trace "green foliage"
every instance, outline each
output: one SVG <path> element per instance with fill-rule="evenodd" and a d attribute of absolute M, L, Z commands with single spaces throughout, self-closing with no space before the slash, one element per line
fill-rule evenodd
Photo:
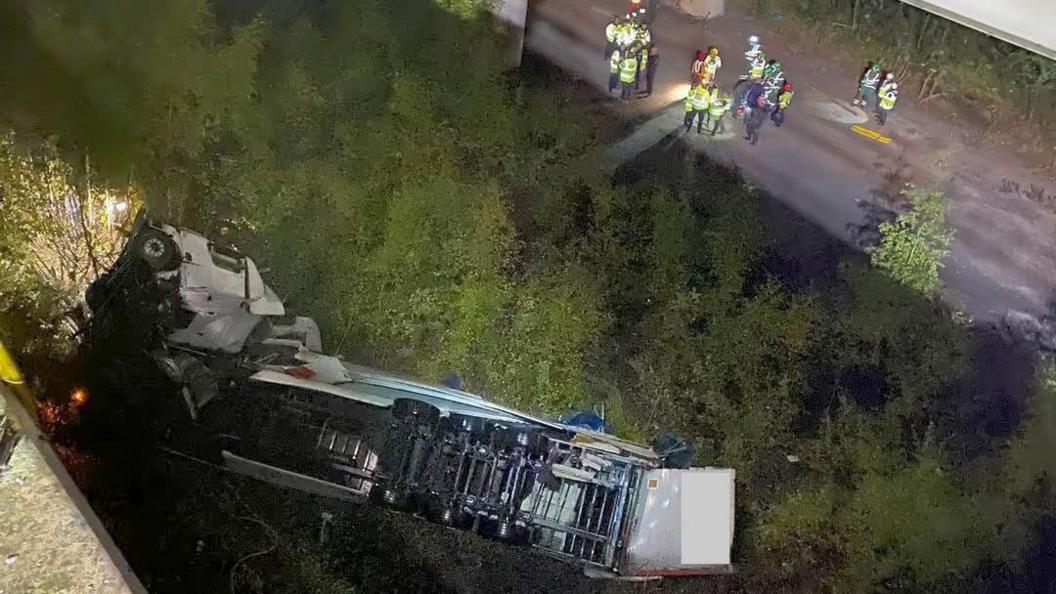
<path fill-rule="evenodd" d="M 1001 470 L 973 483 L 957 473 L 969 463 L 933 436 L 955 416 L 941 405 L 966 374 L 972 344 L 969 334 L 935 298 L 941 257 L 949 247 L 941 195 L 910 190 L 911 211 L 887 226 L 872 260 L 895 280 L 852 260 L 830 284 L 804 290 L 784 281 L 757 197 L 733 174 L 702 161 L 671 159 L 676 172 L 622 188 L 598 177 L 590 133 L 579 105 L 569 105 L 550 88 L 514 90 L 502 68 L 501 41 L 475 1 L 325 3 L 288 22 L 253 19 L 243 28 L 217 22 L 204 1 L 164 0 L 157 7 L 112 0 L 91 8 L 63 0 L 18 4 L 26 53 L 48 55 L 81 97 L 57 111 L 44 109 L 32 129 L 61 134 L 60 146 L 85 148 L 133 185 L 160 214 L 210 233 L 228 226 L 292 307 L 321 321 L 327 349 L 432 381 L 457 371 L 469 389 L 545 415 L 602 405 L 621 434 L 643 440 L 670 430 L 691 439 L 700 464 L 736 467 L 745 573 L 762 579 L 759 592 L 788 587 L 808 591 L 925 590 L 964 576 L 999 537 L 1003 559 L 1020 550 L 1046 501 L 1037 481 L 1049 471 L 1050 406 L 1041 398 L 1029 427 L 1011 446 L 1007 458 L 992 454 L 976 466 Z M 82 160 L 29 162 L 5 145 L 0 182 L 21 208 L 0 221 L 2 253 L 24 271 L 31 252 L 23 231 L 44 213 L 37 205 L 50 184 L 38 176 L 52 166 L 66 179 Z M 312 562 L 300 568 L 291 561 L 285 568 L 307 585 L 329 576 Z M 998 511 L 1029 500 L 1036 510 L 998 528 Z M 30 85 L 4 99 L 15 113 L 30 109 Z M 2 269 L 19 296 L 27 296 L 28 282 Z M 993 476 L 1011 477 L 1011 494 Z"/>
<path fill-rule="evenodd" d="M 231 33 L 225 40 L 220 38 L 206 0 L 167 0 L 145 3 L 128 0 L 117 0 L 91 6 L 77 1 L 47 0 L 43 2 L 19 2 L 10 10 L 22 13 L 28 22 L 28 33 L 52 70 L 16 87 L 11 100 L 18 107 L 52 116 L 46 123 L 64 135 L 64 141 L 89 146 L 93 155 L 110 174 L 147 170 L 141 180 L 157 198 L 164 196 L 175 207 L 177 200 L 188 200 L 189 190 L 178 174 L 179 167 L 198 157 L 206 144 L 215 137 L 217 122 L 245 108 L 250 100 L 256 58 L 264 28 L 256 23 Z M 49 109 L 25 104 L 39 98 L 39 89 L 59 83 L 77 93 Z M 45 99 L 55 103 L 56 95 Z"/>
<path fill-rule="evenodd" d="M 74 309 L 81 299 L 88 283 L 113 263 L 124 240 L 117 228 L 130 220 L 140 203 L 134 192 L 99 185 L 85 168 L 87 159 L 77 171 L 63 159 L 52 140 L 39 144 L 19 143 L 13 133 L 0 137 L 0 312 L 7 312 L 8 321 L 0 327 L 13 328 L 24 325 L 35 328 L 32 337 L 23 332 L 16 344 L 25 349 L 69 349 L 70 336 L 79 330 L 79 319 L 64 318 L 64 314 Z"/>
<path fill-rule="evenodd" d="M 940 192 L 932 190 L 922 190 L 910 187 L 902 193 L 909 202 L 909 210 L 898 215 L 895 221 L 882 223 L 879 228 L 881 235 L 880 244 L 870 251 L 873 264 L 890 275 L 896 280 L 929 296 L 937 293 L 941 287 L 939 272 L 953 237 L 953 231 L 947 227 L 945 200 Z"/>
<path fill-rule="evenodd" d="M 1025 494 L 1040 486 L 1052 487 L 1056 477 L 1056 407 L 1056 369 L 1049 365 L 1040 370 L 1036 391 L 1033 397 L 1031 413 L 1023 432 L 1010 449 L 1012 483 L 1017 492 Z"/>
<path fill-rule="evenodd" d="M 848 542 L 848 562 L 845 572 L 847 581 L 858 586 L 851 589 L 870 589 L 881 583 L 888 589 L 903 590 L 919 587 L 932 587 L 943 579 L 961 574 L 986 551 L 984 537 L 989 528 L 982 521 L 981 514 L 951 481 L 949 473 L 939 462 L 925 453 L 923 457 L 891 474 L 866 473 L 849 504 L 845 521 L 852 536 Z"/>

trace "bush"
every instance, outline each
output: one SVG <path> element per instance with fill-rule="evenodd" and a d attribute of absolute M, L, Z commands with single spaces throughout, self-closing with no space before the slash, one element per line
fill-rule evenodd
<path fill-rule="evenodd" d="M 895 221 L 882 223 L 879 228 L 881 236 L 880 244 L 870 250 L 873 264 L 898 281 L 929 296 L 935 296 L 942 287 L 939 273 L 943 260 L 948 253 L 954 232 L 946 225 L 946 210 L 944 196 L 936 190 L 922 190 L 910 187 L 902 193 L 909 202 L 909 210 L 898 215 Z"/>

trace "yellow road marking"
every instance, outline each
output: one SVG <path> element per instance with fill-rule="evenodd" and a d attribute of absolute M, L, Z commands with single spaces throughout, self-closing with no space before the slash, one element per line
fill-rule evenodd
<path fill-rule="evenodd" d="M 850 129 L 854 132 L 883 144 L 888 144 L 891 142 L 891 138 L 885 137 L 874 131 L 863 127 L 859 125 L 853 125 Z"/>

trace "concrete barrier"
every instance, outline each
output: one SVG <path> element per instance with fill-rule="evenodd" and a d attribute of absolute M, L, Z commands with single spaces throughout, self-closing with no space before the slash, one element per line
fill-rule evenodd
<path fill-rule="evenodd" d="M 0 412 L 13 419 L 23 437 L 15 448 L 6 472 L 0 478 L 0 593 L 42 592 L 77 594 L 143 594 L 147 592 L 39 429 L 30 414 L 8 386 L 0 382 Z"/>

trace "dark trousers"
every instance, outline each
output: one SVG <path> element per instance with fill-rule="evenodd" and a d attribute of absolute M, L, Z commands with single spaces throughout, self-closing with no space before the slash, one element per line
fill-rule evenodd
<path fill-rule="evenodd" d="M 648 95 L 652 94 L 654 86 L 654 82 L 657 66 L 651 61 L 646 70 L 646 92 Z"/>
<path fill-rule="evenodd" d="M 704 123 L 704 117 L 707 112 L 704 110 L 693 110 L 685 113 L 684 121 L 684 125 L 687 131 L 688 132 L 692 127 L 695 117 L 697 121 L 697 130 L 699 134 L 703 131 Z"/>
<path fill-rule="evenodd" d="M 606 45 L 604 58 L 607 62 L 611 57 L 613 52 L 616 48 L 616 44 L 613 42 L 607 42 Z"/>
<path fill-rule="evenodd" d="M 723 120 L 724 116 L 720 116 L 716 117 L 711 117 L 711 135 L 713 136 L 719 131 L 720 127 L 724 133 L 725 132 L 725 128 L 723 124 Z"/>
<path fill-rule="evenodd" d="M 623 87 L 622 86 L 621 98 L 627 100 L 633 98 L 634 82 L 626 83 L 622 83 Z"/>
<path fill-rule="evenodd" d="M 746 100 L 750 84 L 744 83 L 746 84 L 740 84 L 735 90 L 735 95 L 732 107 L 734 111 L 735 117 L 738 109 L 742 107 Z"/>
<path fill-rule="evenodd" d="M 759 130 L 760 126 L 753 123 L 749 123 L 746 127 L 746 135 L 745 139 L 750 141 L 752 145 L 756 144 L 759 138 Z"/>
<path fill-rule="evenodd" d="M 889 110 L 881 108 L 877 108 L 877 115 L 881 126 L 885 125 L 887 117 Z"/>
<path fill-rule="evenodd" d="M 619 72 L 615 73 L 610 73 L 608 89 L 610 93 L 618 87 L 619 83 Z"/>
<path fill-rule="evenodd" d="M 860 87 L 855 97 L 855 101 L 858 101 L 864 104 L 868 104 L 875 98 L 876 94 L 875 89 L 868 87 Z"/>

